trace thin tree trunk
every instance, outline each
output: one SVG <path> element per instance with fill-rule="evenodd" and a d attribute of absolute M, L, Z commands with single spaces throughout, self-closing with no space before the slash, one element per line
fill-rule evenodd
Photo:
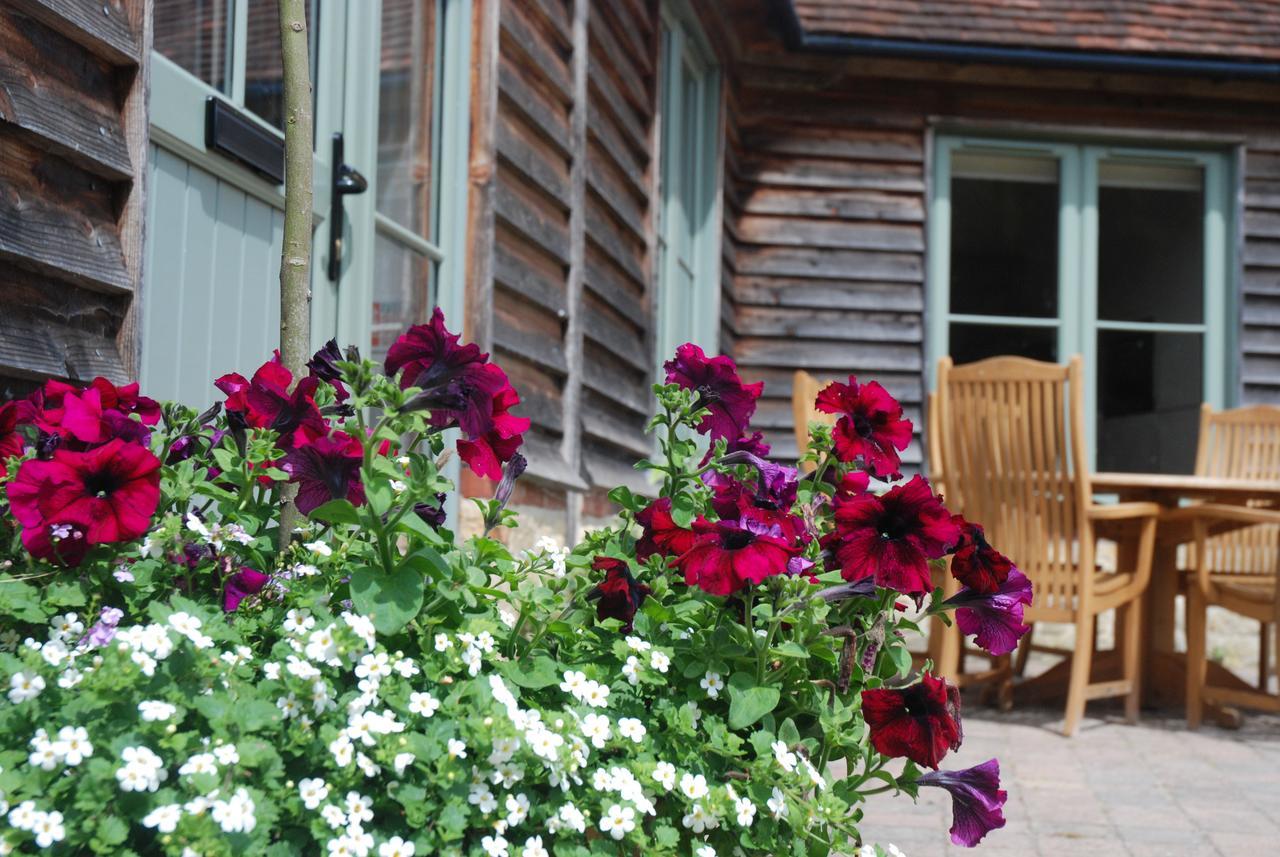
<path fill-rule="evenodd" d="M 283 363 L 298 379 L 304 373 L 310 346 L 310 273 L 313 209 L 313 102 L 310 76 L 309 43 L 304 0 L 279 0 L 283 75 L 283 104 L 285 120 L 285 204 L 280 281 L 280 344 Z"/>
<path fill-rule="evenodd" d="M 305 373 L 310 350 L 310 275 L 313 222 L 313 102 L 310 75 L 309 41 L 304 0 L 279 0 L 285 145 L 285 205 L 280 276 L 280 349 L 282 362 L 293 374 L 295 382 Z M 282 551 L 288 546 L 294 529 L 302 520 L 293 501 L 297 486 L 285 485 L 278 542 Z"/>

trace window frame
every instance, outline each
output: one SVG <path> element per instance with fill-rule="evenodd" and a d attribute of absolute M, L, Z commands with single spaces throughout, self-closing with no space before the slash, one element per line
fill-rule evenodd
<path fill-rule="evenodd" d="M 1079 352 L 1090 369 L 1085 378 L 1085 418 L 1089 431 L 1086 440 L 1091 468 L 1096 460 L 1097 348 L 1099 330 L 1123 330 L 1202 334 L 1203 400 L 1218 409 L 1234 405 L 1238 396 L 1237 367 L 1229 358 L 1237 341 L 1238 261 L 1234 252 L 1237 229 L 1234 189 L 1239 175 L 1236 152 L 1219 149 L 1090 138 L 1048 140 L 957 133 L 934 136 L 929 183 L 926 276 L 926 381 L 931 390 L 936 384 L 936 361 L 949 353 L 950 324 L 956 321 L 998 325 L 1058 327 L 1057 350 L 1060 362 Z M 1055 323 L 1035 318 L 957 314 L 950 312 L 951 200 L 952 158 L 960 151 L 1011 157 L 1054 158 L 1059 165 L 1058 282 L 1058 315 Z M 1194 166 L 1203 175 L 1203 321 L 1199 324 L 1120 322 L 1098 319 L 1098 168 L 1103 159 L 1139 165 Z"/>
<path fill-rule="evenodd" d="M 720 69 L 693 10 L 685 0 L 663 0 L 660 13 L 661 26 L 659 68 L 659 143 L 657 252 L 655 352 L 659 382 L 665 377 L 662 365 L 682 342 L 693 341 L 712 354 L 719 352 L 720 268 L 722 217 L 722 185 L 723 119 Z M 693 288 L 686 294 L 674 293 L 680 256 L 671 250 L 688 240 Z M 683 184 L 684 175 L 695 176 L 695 208 L 707 210 L 707 217 L 695 228 L 690 223 L 685 208 L 678 203 L 687 189 Z M 690 155 L 680 143 L 686 138 L 686 116 L 694 116 L 697 151 Z M 693 85 L 692 105 L 685 97 L 691 76 Z"/>

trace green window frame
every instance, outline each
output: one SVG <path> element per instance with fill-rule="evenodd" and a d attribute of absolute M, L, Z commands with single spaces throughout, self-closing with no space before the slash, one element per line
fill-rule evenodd
<path fill-rule="evenodd" d="M 720 281 L 721 213 L 720 174 L 722 129 L 721 120 L 721 79 L 714 55 L 688 2 L 664 2 L 661 11 L 662 33 L 660 79 L 660 195 L 656 297 L 657 318 L 656 353 L 660 378 L 662 364 L 682 342 L 694 342 L 710 354 L 718 351 Z"/>
<path fill-rule="evenodd" d="M 1086 366 L 1085 411 L 1091 467 L 1096 457 L 1095 440 L 1098 388 L 1096 379 L 1098 331 L 1118 330 L 1157 333 L 1191 333 L 1203 336 L 1203 399 L 1217 409 L 1235 404 L 1236 364 L 1229 357 L 1235 344 L 1235 267 L 1232 252 L 1235 159 L 1231 153 L 1206 149 L 1113 145 L 1105 141 L 1058 142 L 939 133 L 934 140 L 928 211 L 928 253 L 926 271 L 926 376 L 930 390 L 936 385 L 936 361 L 949 353 L 950 325 L 955 322 L 986 325 L 997 331 L 1002 326 L 1057 328 L 1057 358 L 1065 361 L 1071 354 L 1082 353 Z M 1056 319 L 955 313 L 951 311 L 952 162 L 959 153 L 1004 159 L 1012 165 L 1019 159 L 1053 159 L 1058 164 L 1058 314 Z M 1103 161 L 1136 166 L 1190 168 L 1201 170 L 1203 204 L 1203 275 L 1204 301 L 1202 322 L 1189 324 L 1106 320 L 1098 317 L 1099 166 Z"/>

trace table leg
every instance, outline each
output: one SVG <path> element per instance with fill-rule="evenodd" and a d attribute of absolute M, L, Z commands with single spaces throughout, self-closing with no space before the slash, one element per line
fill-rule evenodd
<path fill-rule="evenodd" d="M 1143 697 L 1147 705 L 1167 705 L 1184 703 L 1185 685 L 1172 682 L 1172 676 L 1162 674 L 1161 667 L 1175 651 L 1176 601 L 1178 590 L 1178 571 L 1176 565 L 1177 545 L 1157 540 L 1153 560 L 1152 576 L 1144 597 L 1143 614 L 1146 627 L 1143 636 Z"/>

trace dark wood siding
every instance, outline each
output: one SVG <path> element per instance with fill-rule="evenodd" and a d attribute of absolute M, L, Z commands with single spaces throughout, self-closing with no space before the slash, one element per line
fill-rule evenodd
<path fill-rule="evenodd" d="M 1245 401 L 1280 404 L 1280 134 L 1251 136 L 1245 155 L 1243 197 L 1243 259 L 1242 332 L 1241 336 L 1243 397 Z"/>
<path fill-rule="evenodd" d="M 652 354 L 651 266 L 657 4 L 648 0 L 487 0 L 477 4 L 482 61 L 474 76 L 470 326 L 472 335 L 493 350 L 524 398 L 519 412 L 533 420 L 526 451 L 532 477 L 570 490 L 640 481 L 629 464 L 650 450 L 642 426 L 651 412 Z"/>
<path fill-rule="evenodd" d="M 143 0 L 11 0 L 0 7 L 0 378 L 15 391 L 48 376 L 86 380 L 100 374 L 119 381 L 135 370 L 137 345 L 132 311 L 141 267 L 142 189 L 146 155 L 145 61 L 149 51 L 149 4 Z"/>

